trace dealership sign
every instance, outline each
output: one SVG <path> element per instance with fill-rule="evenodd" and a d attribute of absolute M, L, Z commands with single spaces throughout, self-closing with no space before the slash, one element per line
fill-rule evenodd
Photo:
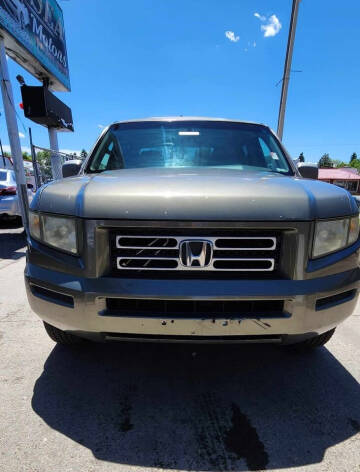
<path fill-rule="evenodd" d="M 50 79 L 50 86 L 53 90 L 64 91 L 70 91 L 70 85 L 63 16 L 62 10 L 55 0 L 0 0 L 0 33 L 4 38 L 7 54 L 32 74 L 41 80 L 46 78 Z"/>

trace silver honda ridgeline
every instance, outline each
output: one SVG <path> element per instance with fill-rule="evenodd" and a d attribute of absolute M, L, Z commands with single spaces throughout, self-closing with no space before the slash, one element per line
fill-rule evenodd
<path fill-rule="evenodd" d="M 210 342 L 262 342 L 292 344 L 309 348 L 322 345 L 329 340 L 337 325 L 351 315 L 357 303 L 359 282 L 359 214 L 355 200 L 345 189 L 307 178 L 317 170 L 308 166 L 297 169 L 276 136 L 267 126 L 230 120 L 180 117 L 176 118 L 158 118 L 115 123 L 104 130 L 85 163 L 69 162 L 63 168 L 64 179 L 52 182 L 39 189 L 31 204 L 29 244 L 25 277 L 29 304 L 43 321 L 47 332 L 54 341 L 64 344 L 79 342 L 84 338 L 95 340 L 132 340 Z"/>

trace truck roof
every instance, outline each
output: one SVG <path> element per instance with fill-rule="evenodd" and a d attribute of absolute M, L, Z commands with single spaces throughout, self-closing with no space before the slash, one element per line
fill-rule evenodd
<path fill-rule="evenodd" d="M 112 124 L 130 123 L 135 122 L 150 122 L 152 121 L 156 122 L 161 121 L 167 122 L 186 121 L 211 121 L 240 123 L 253 124 L 263 126 L 268 126 L 264 124 L 248 121 L 232 119 L 221 118 L 213 117 L 186 116 L 164 116 L 160 117 L 151 117 L 139 119 L 117 121 Z"/>

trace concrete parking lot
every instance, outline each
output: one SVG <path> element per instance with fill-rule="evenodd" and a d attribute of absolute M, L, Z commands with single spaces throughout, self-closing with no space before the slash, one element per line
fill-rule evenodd
<path fill-rule="evenodd" d="M 360 305 L 352 317 L 343 324 L 326 347 L 307 355 L 294 354 L 273 346 L 202 346 L 118 344 L 108 345 L 88 344 L 82 347 L 68 349 L 57 346 L 47 337 L 41 323 L 28 307 L 23 282 L 23 271 L 25 263 L 25 238 L 20 228 L 3 223 L 0 232 L 0 471 L 37 472 L 163 470 L 229 471 L 262 470 L 360 471 Z"/>

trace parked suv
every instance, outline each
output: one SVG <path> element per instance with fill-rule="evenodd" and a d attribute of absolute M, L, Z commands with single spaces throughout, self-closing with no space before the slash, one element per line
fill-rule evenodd
<path fill-rule="evenodd" d="M 322 345 L 331 337 L 337 325 L 351 315 L 357 302 L 359 282 L 359 216 L 356 201 L 346 190 L 323 182 L 303 178 L 274 133 L 265 125 L 218 119 L 182 118 L 159 118 L 115 123 L 104 130 L 86 161 L 80 166 L 76 163 L 64 164 L 63 175 L 78 174 L 48 184 L 39 189 L 31 205 L 29 246 L 25 276 L 28 297 L 31 307 L 41 318 L 50 337 L 58 343 L 71 344 L 85 338 L 96 340 L 164 340 L 198 342 L 269 342 L 311 347 Z M 304 166 L 299 169 L 303 175 L 313 175 L 316 169 Z"/>

